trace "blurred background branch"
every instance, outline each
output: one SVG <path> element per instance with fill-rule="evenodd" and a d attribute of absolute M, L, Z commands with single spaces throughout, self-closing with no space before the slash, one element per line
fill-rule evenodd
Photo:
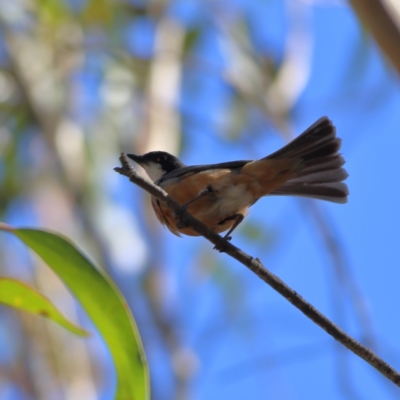
<path fill-rule="evenodd" d="M 381 35 L 375 40 L 397 69 L 397 2 L 351 1 L 363 25 L 346 3 L 337 0 L 207 1 L 189 2 L 176 0 L 151 2 L 96 0 L 1 0 L 0 13 L 0 218 L 14 225 L 31 225 L 54 229 L 71 237 L 105 268 L 124 293 L 138 323 L 149 360 L 155 399 L 229 398 L 258 397 L 261 391 L 272 398 L 293 399 L 347 398 L 396 399 L 399 394 L 355 360 L 329 344 L 321 352 L 308 350 L 310 345 L 324 340 L 311 326 L 235 264 L 216 254 L 203 240 L 175 238 L 159 226 L 145 196 L 113 172 L 121 151 L 139 153 L 160 149 L 179 155 L 188 164 L 259 158 L 281 146 L 321 116 L 328 115 L 337 127 L 350 174 L 350 203 L 343 207 L 297 203 L 292 199 L 270 198 L 258 203 L 235 237 L 238 245 L 261 258 L 275 272 L 349 332 L 397 366 L 400 357 L 389 343 L 397 343 L 400 328 L 392 322 L 399 278 L 397 232 L 400 221 L 397 197 L 399 106 L 399 82 L 362 29 Z M 40 399 L 110 399 L 114 383 L 109 356 L 98 336 L 84 342 L 47 325 L 0 309 L 0 398 L 5 400 Z M 0 273 L 29 281 L 40 288 L 68 315 L 85 326 L 89 323 L 59 281 L 12 240 L 0 237 Z M 257 368 L 245 373 L 245 379 L 220 380 L 221 371 L 244 360 L 256 360 Z"/>
<path fill-rule="evenodd" d="M 350 0 L 350 2 L 359 17 L 361 22 L 372 35 L 378 44 L 382 51 L 390 61 L 400 75 L 400 55 L 398 50 L 398 46 L 400 41 L 400 4 L 395 0 L 372 0 L 368 1 L 358 0 Z"/>

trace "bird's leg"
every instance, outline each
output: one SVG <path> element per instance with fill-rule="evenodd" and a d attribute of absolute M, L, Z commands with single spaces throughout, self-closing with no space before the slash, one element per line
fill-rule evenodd
<path fill-rule="evenodd" d="M 234 224 L 232 226 L 223 238 L 224 242 L 229 242 L 232 238 L 230 235 L 244 219 L 244 216 L 241 214 L 235 214 L 231 216 L 230 216 L 219 222 L 220 225 L 230 220 L 235 220 Z M 220 251 L 220 252 L 224 252 L 224 246 L 220 246 L 216 245 L 215 247 L 214 245 L 214 249 Z"/>
<path fill-rule="evenodd" d="M 235 222 L 223 238 L 224 239 L 227 241 L 231 241 L 231 237 L 229 235 L 236 229 L 239 224 L 243 221 L 244 217 L 242 214 L 235 214 L 228 219 L 235 219 Z"/>
<path fill-rule="evenodd" d="M 208 185 L 205 189 L 201 190 L 198 195 L 186 203 L 182 205 L 182 209 L 186 211 L 189 205 L 198 200 L 211 193 L 215 192 L 214 188 L 210 185 Z M 187 225 L 181 221 L 181 211 L 180 213 L 179 211 L 174 213 L 174 217 L 177 221 L 177 225 L 178 229 L 181 229 L 187 227 Z"/>
<path fill-rule="evenodd" d="M 214 188 L 210 185 L 209 184 L 206 188 L 199 192 L 199 194 L 194 198 L 183 205 L 181 206 L 186 209 L 192 203 L 196 201 L 210 193 L 215 192 Z"/>

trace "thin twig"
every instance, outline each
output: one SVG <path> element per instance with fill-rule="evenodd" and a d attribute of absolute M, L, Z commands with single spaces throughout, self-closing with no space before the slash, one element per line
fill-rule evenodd
<path fill-rule="evenodd" d="M 289 287 L 275 275 L 269 271 L 264 267 L 259 259 L 252 257 L 230 243 L 225 241 L 222 237 L 211 230 L 191 215 L 177 202 L 173 199 L 162 189 L 153 183 L 139 175 L 129 162 L 125 154 L 122 153 L 120 159 L 122 167 L 118 167 L 113 170 L 129 178 L 129 180 L 142 188 L 161 201 L 174 212 L 185 226 L 189 226 L 226 253 L 246 266 L 260 278 L 267 283 L 296 307 L 334 338 L 354 353 L 358 355 L 399 387 L 400 385 L 400 374 L 388 364 L 373 352 L 348 335 L 322 314 L 309 303 L 304 300 L 300 295 Z"/>

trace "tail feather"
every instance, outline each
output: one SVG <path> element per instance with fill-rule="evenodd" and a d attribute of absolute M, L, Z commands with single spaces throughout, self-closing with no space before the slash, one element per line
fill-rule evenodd
<path fill-rule="evenodd" d="M 341 168 L 342 169 L 336 169 L 324 170 L 316 172 L 303 176 L 296 178 L 292 179 L 287 183 L 291 183 L 308 184 L 306 185 L 315 184 L 325 184 L 330 183 L 341 182 L 347 178 L 349 174 L 345 170 Z"/>
<path fill-rule="evenodd" d="M 298 137 L 278 151 L 265 158 L 268 159 L 288 159 L 297 158 L 301 159 L 298 170 L 295 175 L 282 186 L 269 194 L 274 195 L 290 195 L 316 198 L 338 203 L 346 203 L 349 192 L 346 184 L 342 183 L 348 176 L 347 172 L 342 167 L 346 161 L 343 158 L 338 152 L 341 147 L 341 139 L 337 138 L 335 128 L 328 118 L 324 117 L 320 119 Z"/>
<path fill-rule="evenodd" d="M 326 144 L 336 143 L 338 147 L 336 151 L 332 149 L 334 154 L 340 147 L 340 139 L 336 138 L 336 132 L 334 127 L 328 118 L 324 117 L 317 121 L 305 131 L 281 149 L 267 156 L 266 158 L 276 159 L 281 158 L 292 158 L 297 157 L 302 158 L 306 157 L 308 158 L 314 154 L 318 149 L 322 149 Z"/>
<path fill-rule="evenodd" d="M 287 184 L 280 188 L 270 193 L 270 195 L 287 195 L 305 197 L 319 199 L 341 204 L 345 204 L 347 202 L 348 190 L 347 185 L 342 182 L 335 182 L 337 183 L 324 184 L 308 185 L 308 186 L 301 184 Z"/>
<path fill-rule="evenodd" d="M 314 172 L 329 170 L 334 169 L 340 169 L 345 163 L 344 158 L 338 154 L 328 157 L 323 157 L 314 159 L 307 162 L 307 166 L 303 168 L 298 172 L 297 177 L 301 177 L 310 174 Z"/>

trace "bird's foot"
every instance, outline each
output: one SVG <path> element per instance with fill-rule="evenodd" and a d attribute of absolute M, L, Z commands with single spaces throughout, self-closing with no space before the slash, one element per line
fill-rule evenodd
<path fill-rule="evenodd" d="M 226 245 L 231 241 L 232 237 L 230 236 L 226 236 L 222 238 L 223 242 L 217 245 L 215 245 L 213 249 L 218 251 L 222 253 L 222 252 L 226 252 Z"/>

